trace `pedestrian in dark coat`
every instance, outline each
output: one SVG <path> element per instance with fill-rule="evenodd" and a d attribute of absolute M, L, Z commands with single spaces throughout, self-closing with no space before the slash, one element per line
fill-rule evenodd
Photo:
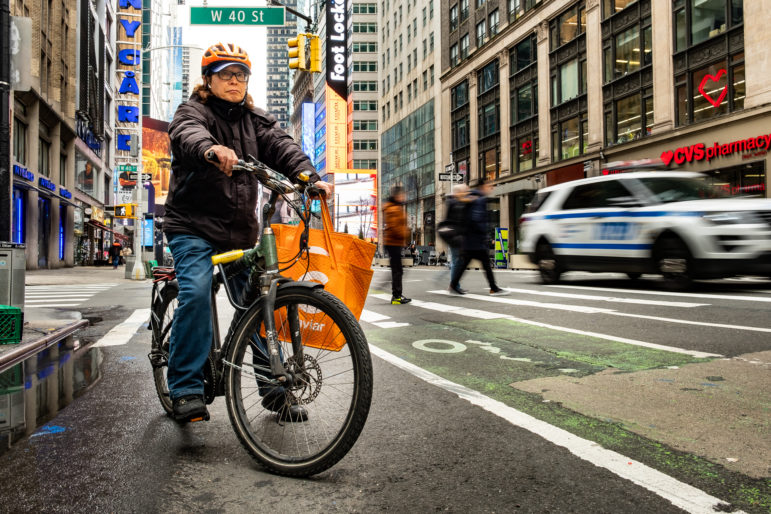
<path fill-rule="evenodd" d="M 117 269 L 120 259 L 122 249 L 122 245 L 116 240 L 112 245 L 109 250 L 109 254 L 111 261 L 113 265 L 113 269 Z"/>
<path fill-rule="evenodd" d="M 508 294 L 508 292 L 498 287 L 495 281 L 488 252 L 490 245 L 487 204 L 487 197 L 492 191 L 492 184 L 484 179 L 471 194 L 475 197 L 470 204 L 468 213 L 467 228 L 463 242 L 463 255 L 459 266 L 453 271 L 450 287 L 451 292 L 457 294 L 466 294 L 459 286 L 460 279 L 471 260 L 476 259 L 482 263 L 490 290 L 490 295 L 499 296 Z"/>

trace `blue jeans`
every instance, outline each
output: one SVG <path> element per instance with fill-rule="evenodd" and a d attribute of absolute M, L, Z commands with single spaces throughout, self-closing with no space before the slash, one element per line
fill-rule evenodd
<path fill-rule="evenodd" d="M 178 306 L 175 312 L 170 339 L 170 351 L 167 378 L 170 395 L 173 400 L 186 395 L 204 395 L 204 383 L 203 368 L 209 353 L 213 336 L 211 318 L 211 292 L 213 268 L 211 256 L 216 253 L 215 247 L 203 238 L 185 234 L 168 235 L 170 249 L 174 259 L 177 279 L 179 286 Z"/>
<path fill-rule="evenodd" d="M 461 265 L 462 257 L 462 251 L 460 247 L 450 247 L 450 269 L 451 277 L 454 273 L 456 268 Z"/>

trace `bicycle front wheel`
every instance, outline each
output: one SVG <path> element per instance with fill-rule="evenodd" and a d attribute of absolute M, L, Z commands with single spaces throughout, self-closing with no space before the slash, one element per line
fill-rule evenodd
<path fill-rule="evenodd" d="M 285 387 L 270 382 L 269 366 L 267 362 L 263 311 L 259 304 L 245 313 L 236 332 L 225 362 L 227 408 L 238 437 L 251 455 L 270 471 L 283 475 L 299 477 L 316 474 L 333 466 L 350 450 L 362 430 L 368 414 L 372 395 L 372 366 L 366 339 L 356 319 L 340 300 L 321 289 L 287 286 L 278 290 L 274 312 L 282 362 L 295 378 L 294 383 Z M 301 350 L 293 351 L 292 336 L 302 342 Z M 302 411 L 301 418 L 293 418 L 287 413 Z"/>

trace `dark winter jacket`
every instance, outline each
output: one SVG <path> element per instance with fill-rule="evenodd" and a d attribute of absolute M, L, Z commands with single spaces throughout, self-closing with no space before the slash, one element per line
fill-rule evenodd
<path fill-rule="evenodd" d="M 168 234 L 190 234 L 204 238 L 221 250 L 252 247 L 258 238 L 259 223 L 256 211 L 258 196 L 258 180 L 250 172 L 234 171 L 230 178 L 217 168 L 204 160 L 204 153 L 213 145 L 223 145 L 232 148 L 240 159 L 246 159 L 250 155 L 294 180 L 302 170 L 311 173 L 313 183 L 318 180 L 312 163 L 287 133 L 279 127 L 275 118 L 261 109 L 248 110 L 240 106 L 211 97 L 204 105 L 196 94 L 179 106 L 169 127 L 173 159 L 170 192 L 165 204 L 164 231 Z"/>
<path fill-rule="evenodd" d="M 463 242 L 468 228 L 469 218 L 469 210 L 472 203 L 467 199 L 461 199 L 457 197 L 450 197 L 448 202 L 445 220 L 440 223 L 441 226 L 448 227 L 451 231 L 446 242 L 453 248 L 459 248 L 463 246 Z"/>
<path fill-rule="evenodd" d="M 466 250 L 485 250 L 489 249 L 488 219 L 487 204 L 487 198 L 475 190 L 470 193 L 475 196 L 469 208 L 468 228 L 464 240 L 463 248 Z"/>

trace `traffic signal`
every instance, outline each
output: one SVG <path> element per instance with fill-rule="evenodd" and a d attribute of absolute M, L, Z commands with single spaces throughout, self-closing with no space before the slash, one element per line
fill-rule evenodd
<path fill-rule="evenodd" d="M 289 39 L 287 43 L 289 47 L 288 53 L 289 57 L 289 61 L 288 68 L 293 69 L 306 70 L 306 57 L 305 52 L 306 38 L 306 34 L 298 34 L 296 38 Z"/>
<path fill-rule="evenodd" d="M 321 72 L 321 50 L 320 39 L 318 35 L 312 34 L 307 34 L 308 39 L 310 44 L 310 66 L 308 71 L 312 72 Z"/>
<path fill-rule="evenodd" d="M 115 206 L 115 211 L 114 216 L 117 218 L 133 218 L 134 214 L 134 204 L 120 204 Z"/>

